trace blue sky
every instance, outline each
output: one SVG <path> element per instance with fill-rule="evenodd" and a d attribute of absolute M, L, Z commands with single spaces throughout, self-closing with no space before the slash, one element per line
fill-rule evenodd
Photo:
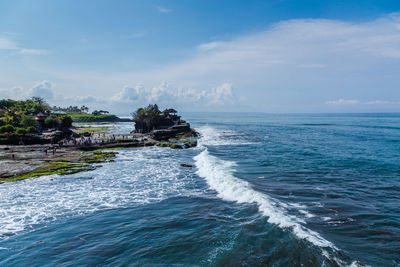
<path fill-rule="evenodd" d="M 87 105 L 92 108 L 106 108 L 118 113 L 129 113 L 137 107 L 157 102 L 163 107 L 172 106 L 184 111 L 325 112 L 400 112 L 400 1 L 287 1 L 283 0 L 261 1 L 190 1 L 186 0 L 172 1 L 133 0 L 129 1 L 39 1 L 12 1 L 2 0 L 0 6 L 0 98 L 24 98 L 34 95 L 45 97 L 49 103 L 56 105 Z"/>

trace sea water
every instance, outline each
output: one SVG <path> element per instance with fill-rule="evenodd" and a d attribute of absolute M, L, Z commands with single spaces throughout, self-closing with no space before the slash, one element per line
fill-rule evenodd
<path fill-rule="evenodd" d="M 399 266 L 400 259 L 400 114 L 317 114 L 287 115 L 220 113 L 213 114 L 192 113 L 183 115 L 201 134 L 197 148 L 178 150 L 155 147 L 121 149 L 114 162 L 106 163 L 96 170 L 64 176 L 52 175 L 10 183 L 0 184 L 0 266 L 82 266 L 91 265 L 114 266 L 325 266 Z M 134 126 L 129 123 L 120 123 L 112 126 L 115 133 L 129 132 Z M 181 167 L 180 163 L 191 164 L 192 168 Z"/>

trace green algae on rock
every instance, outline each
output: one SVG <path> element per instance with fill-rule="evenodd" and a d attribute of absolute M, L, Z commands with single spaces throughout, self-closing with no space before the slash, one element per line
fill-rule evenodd
<path fill-rule="evenodd" d="M 5 182 L 12 182 L 26 179 L 31 178 L 54 174 L 62 175 L 66 175 L 75 173 L 80 172 L 93 170 L 101 166 L 95 163 L 111 162 L 118 152 L 113 152 L 96 151 L 92 152 L 86 152 L 77 159 L 72 158 L 62 157 L 44 161 L 45 165 L 37 168 L 24 174 L 19 175 L 5 178 L 0 178 L 0 181 Z"/>
<path fill-rule="evenodd" d="M 36 177 L 47 175 L 55 174 L 64 175 L 71 174 L 84 171 L 94 170 L 96 167 L 89 165 L 91 164 L 83 163 L 60 162 L 55 162 L 35 169 L 32 171 L 22 175 L 6 178 L 0 178 L 0 181 L 6 181 L 10 182 Z"/>

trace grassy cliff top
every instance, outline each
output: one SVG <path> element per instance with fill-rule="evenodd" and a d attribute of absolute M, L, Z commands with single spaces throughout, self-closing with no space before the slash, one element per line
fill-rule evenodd
<path fill-rule="evenodd" d="M 81 113 L 67 113 L 73 118 L 71 119 L 75 122 L 115 122 L 120 121 L 120 117 L 119 119 L 116 115 L 110 114 L 105 114 L 97 115 Z"/>

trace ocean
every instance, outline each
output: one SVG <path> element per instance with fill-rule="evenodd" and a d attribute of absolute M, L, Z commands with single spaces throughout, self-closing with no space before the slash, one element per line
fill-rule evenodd
<path fill-rule="evenodd" d="M 197 148 L 177 150 L 155 147 L 121 149 L 114 162 L 106 163 L 96 170 L 64 176 L 52 175 L 10 183 L 0 184 L 0 266 L 400 266 L 400 114 L 288 114 L 234 113 L 187 113 L 182 116 L 201 133 Z M 129 123 L 118 123 L 111 130 L 116 133 L 127 133 L 135 127 Z M 181 163 L 192 164 L 192 168 L 180 167 Z"/>

